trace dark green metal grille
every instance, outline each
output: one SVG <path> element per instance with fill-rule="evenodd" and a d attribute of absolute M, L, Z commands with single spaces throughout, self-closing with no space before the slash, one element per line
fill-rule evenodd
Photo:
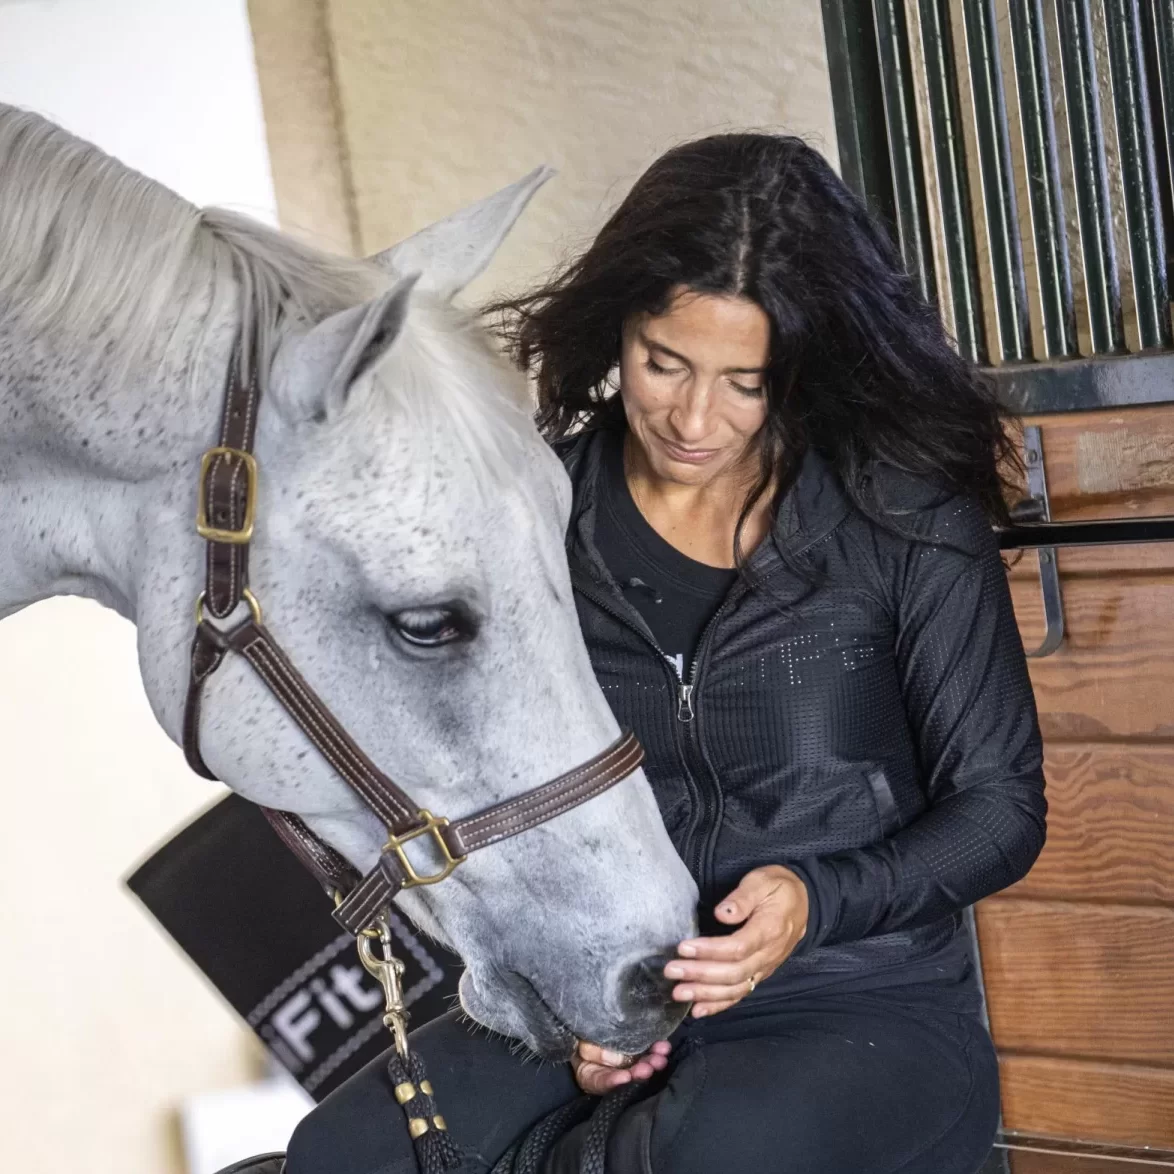
<path fill-rule="evenodd" d="M 1174 218 L 1174 0 L 953 0 L 822 0 L 843 176 L 889 224 L 924 297 L 942 304 L 962 354 L 990 367 L 1009 400 L 1023 411 L 1063 410 L 1067 388 L 1082 407 L 1174 401 L 1169 248 Z M 1136 312 L 1130 355 L 1122 301 L 1122 266 L 1128 262 L 1129 294 L 1124 309 Z M 1114 216 L 1124 221 L 1128 255 L 1117 256 Z M 1107 46 L 1107 67 L 1096 59 L 1095 37 Z M 1016 172 L 1026 196 L 1023 217 L 1017 205 Z M 1016 103 L 1018 119 L 1009 120 L 1005 84 Z M 1079 297 L 1074 293 L 1074 258 L 1080 261 Z M 1087 341 L 1079 353 L 1080 321 Z M 1129 359 L 1122 369 L 1108 359 Z M 1058 137 L 1057 108 L 1065 134 Z"/>

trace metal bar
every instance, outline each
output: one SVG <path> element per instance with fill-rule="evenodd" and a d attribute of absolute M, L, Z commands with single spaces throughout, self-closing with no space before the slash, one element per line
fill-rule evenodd
<path fill-rule="evenodd" d="M 974 905 L 964 907 L 962 914 L 962 919 L 969 938 L 975 970 L 976 984 L 979 992 L 981 1003 L 980 1013 L 984 1026 L 990 1031 L 990 1021 L 987 1003 L 980 941 L 978 936 L 976 915 Z"/>
<path fill-rule="evenodd" d="M 1146 518 L 1054 523 L 1042 523 L 1008 527 L 995 532 L 1001 549 L 1029 549 L 1045 547 L 1079 547 L 1113 545 L 1130 545 L 1174 541 L 1174 517 L 1163 516 Z"/>
<path fill-rule="evenodd" d="M 978 279 L 976 250 L 951 33 L 948 0 L 919 0 L 921 37 L 926 67 L 930 127 L 937 172 L 945 251 L 956 338 L 961 355 L 976 363 L 985 364 L 988 358 Z"/>
<path fill-rule="evenodd" d="M 1169 175 L 1168 196 L 1174 200 L 1174 0 L 1152 0 L 1151 16 L 1153 25 L 1159 87 L 1166 138 L 1166 158 Z"/>
<path fill-rule="evenodd" d="M 1065 625 L 1062 595 L 1055 549 L 1049 546 L 1037 548 L 1037 555 L 1042 602 L 1045 621 L 1045 633 L 1041 642 L 1036 648 L 1024 651 L 1027 658 L 1041 658 L 1049 655 L 1059 648 L 1064 639 Z M 1049 522 L 1051 518 L 1043 451 L 1042 430 L 1037 424 L 1024 427 L 1024 454 L 1029 498 L 1019 506 L 1030 506 L 1041 522 Z"/>
<path fill-rule="evenodd" d="M 1174 66 L 1174 6 L 1174 0 L 1142 0 L 1141 9 L 1142 28 L 1141 32 L 1146 73 L 1150 81 L 1150 113 L 1154 128 L 1153 144 L 1157 172 L 1159 216 L 1164 226 L 1167 243 L 1174 234 L 1174 112 L 1174 95 L 1171 91 L 1171 70 Z M 1168 285 L 1174 281 L 1174 256 L 1168 270 Z M 1168 5 L 1167 11 L 1162 11 L 1164 5 Z"/>
<path fill-rule="evenodd" d="M 1157 204 L 1157 176 L 1152 137 L 1148 89 L 1140 31 L 1138 0 L 1104 0 L 1109 50 L 1110 71 L 1115 112 L 1140 345 L 1143 350 L 1171 346 L 1164 235 Z"/>
<path fill-rule="evenodd" d="M 1174 1150 L 1160 1149 L 1150 1146 L 1089 1142 L 1057 1138 L 1053 1136 L 1034 1136 L 1024 1133 L 1002 1130 L 996 1140 L 995 1145 L 1018 1153 L 1033 1153 L 1068 1158 L 1064 1165 L 1052 1165 L 1052 1169 L 1077 1172 L 1084 1169 L 1095 1171 L 1107 1169 L 1120 1170 L 1122 1174 L 1156 1174 L 1155 1169 L 1174 1169 Z M 1090 1159 L 1093 1164 L 1087 1164 L 1083 1159 Z"/>
<path fill-rule="evenodd" d="M 1000 398 L 1007 406 L 1020 415 L 1103 409 L 1140 404 L 1174 403 L 1174 354 L 1167 352 L 1150 352 L 1145 354 L 1056 361 L 998 367 L 989 372 Z"/>
<path fill-rule="evenodd" d="M 1011 163 L 1005 99 L 998 56 L 998 46 L 993 0 L 967 0 L 963 7 L 968 59 L 974 103 L 975 125 L 988 236 L 997 321 L 1003 362 L 1025 361 L 1032 357 L 1023 263 Z"/>
<path fill-rule="evenodd" d="M 1072 357 L 1078 353 L 1077 332 L 1053 112 L 1041 0 L 1010 0 L 1010 27 L 1023 135 L 1029 205 L 1033 228 L 1045 351 L 1048 357 Z"/>
<path fill-rule="evenodd" d="M 1045 632 L 1041 641 L 1034 649 L 1024 651 L 1027 658 L 1041 658 L 1051 655 L 1062 645 L 1065 635 L 1065 619 L 1056 551 L 1051 546 L 1039 548 L 1036 552 L 1040 577 L 1041 598 L 1045 623 Z"/>
<path fill-rule="evenodd" d="M 1078 218 L 1093 349 L 1094 353 L 1114 353 L 1125 349 L 1118 269 L 1110 220 L 1109 196 L 1097 78 L 1094 61 L 1089 0 L 1055 0 L 1062 70 L 1072 154 Z"/>
<path fill-rule="evenodd" d="M 870 0 L 822 0 L 825 39 L 842 178 L 886 224 L 897 240 L 897 224 L 890 162 L 888 153 L 875 31 Z"/>
<path fill-rule="evenodd" d="M 873 12 L 899 240 L 906 267 L 917 282 L 922 296 L 928 302 L 936 301 L 936 287 L 910 59 L 904 0 L 874 0 Z"/>

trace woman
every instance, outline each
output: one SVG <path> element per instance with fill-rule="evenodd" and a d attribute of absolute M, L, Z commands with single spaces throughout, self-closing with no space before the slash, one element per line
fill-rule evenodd
<path fill-rule="evenodd" d="M 536 1066 L 447 1016 L 415 1035 L 473 1170 L 487 1170 L 527 1126 L 583 1091 L 642 1085 L 610 1130 L 607 1168 L 620 1174 L 697 1174 L 746 1169 L 795 1174 L 973 1174 L 988 1153 L 998 1117 L 998 1077 L 961 913 L 971 903 L 1020 879 L 1043 846 L 1045 809 L 1037 717 L 992 524 L 1007 521 L 999 470 L 1013 455 L 989 387 L 950 347 L 934 310 L 922 303 L 886 237 L 819 155 L 794 138 L 745 133 L 710 138 L 669 151 L 638 182 L 587 252 L 542 289 L 503 306 L 508 343 L 538 383 L 541 425 L 562 455 L 575 489 L 567 547 L 587 649 L 619 721 L 639 735 L 665 822 L 702 893 L 702 933 L 664 966 L 674 998 L 693 1007 L 680 1031 L 633 1061 L 582 1043 L 572 1066 Z M 389 1086 L 377 1064 L 328 1099 L 294 1136 L 288 1174 L 367 1174 L 415 1169 Z M 546 1170 L 578 1171 L 590 1122 L 558 1141 Z"/>

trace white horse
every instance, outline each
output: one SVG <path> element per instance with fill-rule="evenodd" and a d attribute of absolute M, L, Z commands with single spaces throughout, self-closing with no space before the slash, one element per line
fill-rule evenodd
<path fill-rule="evenodd" d="M 365 263 L 325 255 L 234 213 L 196 207 L 40 117 L 0 105 L 0 619 L 54 594 L 86 595 L 135 622 L 142 678 L 157 721 L 178 742 L 204 548 L 193 527 L 200 454 L 213 446 L 234 340 L 257 354 L 263 387 L 255 450 L 261 470 L 258 524 L 250 561 L 251 583 L 282 646 L 362 748 L 423 806 L 454 819 L 530 789 L 596 754 L 619 734 L 593 675 L 576 619 L 563 547 L 570 486 L 531 422 L 526 387 L 449 299 L 482 270 L 546 172 L 542 171 Z M 418 925 L 464 957 L 461 1003 L 473 1018 L 551 1056 L 567 1056 L 577 1035 L 623 1051 L 638 1051 L 680 1021 L 650 961 L 693 932 L 696 889 L 668 839 L 646 780 L 639 772 L 601 796 L 517 837 L 474 854 L 443 884 L 402 894 L 399 904 Z M 379 822 L 319 755 L 244 662 L 231 657 L 207 685 L 200 745 L 211 770 L 250 800 L 295 813 L 362 871 L 374 865 L 385 837 Z M 47 795 L 41 837 L 53 840 L 52 805 L 64 797 Z M 424 648 L 417 637 L 451 629 L 454 641 Z"/>

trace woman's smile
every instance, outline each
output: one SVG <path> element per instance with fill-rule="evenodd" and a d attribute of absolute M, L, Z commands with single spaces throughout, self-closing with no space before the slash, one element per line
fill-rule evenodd
<path fill-rule="evenodd" d="M 690 464 L 703 464 L 713 458 L 721 449 L 688 448 L 680 445 L 658 434 L 652 434 L 664 449 L 670 459 Z"/>

